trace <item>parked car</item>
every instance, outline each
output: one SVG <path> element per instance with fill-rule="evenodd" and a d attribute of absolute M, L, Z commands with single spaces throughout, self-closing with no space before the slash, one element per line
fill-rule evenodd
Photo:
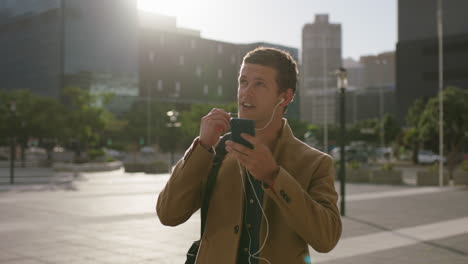
<path fill-rule="evenodd" d="M 439 155 L 429 150 L 422 150 L 418 152 L 418 162 L 421 164 L 433 164 L 439 162 Z M 446 158 L 444 157 L 443 161 L 444 163 L 446 162 Z"/>
<path fill-rule="evenodd" d="M 345 149 L 346 157 L 346 161 L 357 161 L 363 163 L 367 163 L 368 161 L 369 154 L 365 151 L 364 150 L 355 148 L 351 146 L 346 146 Z M 341 156 L 340 155 L 340 148 L 338 147 L 334 147 L 331 152 L 331 156 L 336 160 L 340 160 Z"/>

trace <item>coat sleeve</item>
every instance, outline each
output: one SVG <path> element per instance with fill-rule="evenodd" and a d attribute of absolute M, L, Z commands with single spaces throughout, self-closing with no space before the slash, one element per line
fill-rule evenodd
<path fill-rule="evenodd" d="M 289 226 L 313 248 L 318 252 L 325 253 L 331 251 L 337 244 L 342 232 L 342 224 L 337 204 L 338 196 L 334 187 L 334 174 L 333 161 L 330 156 L 324 156 L 318 160 L 318 164 L 313 164 L 307 171 L 312 178 L 307 191 L 283 168 L 280 169 L 273 188 L 263 187 L 265 194 L 272 198 L 279 207 Z"/>
<path fill-rule="evenodd" d="M 170 226 L 176 226 L 188 220 L 192 214 L 198 210 L 201 206 L 204 189 L 212 163 L 214 157 L 214 153 L 209 152 L 198 144 L 198 137 L 186 152 L 183 158 L 179 160 L 166 185 L 159 195 L 156 206 L 156 212 L 162 224 Z"/>

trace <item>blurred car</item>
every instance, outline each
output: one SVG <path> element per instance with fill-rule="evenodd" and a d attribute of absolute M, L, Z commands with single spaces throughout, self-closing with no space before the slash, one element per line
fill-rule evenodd
<path fill-rule="evenodd" d="M 418 152 L 418 162 L 421 164 L 433 164 L 439 162 L 439 155 L 429 150 L 422 150 Z M 444 156 L 443 162 L 446 163 L 446 159 Z"/>
<path fill-rule="evenodd" d="M 368 162 L 368 158 L 369 156 L 367 152 L 362 149 L 360 149 L 350 146 L 345 146 L 346 155 L 345 159 L 347 160 L 345 161 L 357 161 L 361 163 L 366 163 Z M 340 148 L 338 147 L 334 147 L 331 152 L 331 156 L 337 161 L 341 159 L 340 152 Z"/>

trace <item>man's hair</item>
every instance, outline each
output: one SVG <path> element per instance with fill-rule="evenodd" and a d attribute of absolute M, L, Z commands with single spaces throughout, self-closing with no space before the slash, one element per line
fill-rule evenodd
<path fill-rule="evenodd" d="M 271 67 L 277 71 L 276 83 L 277 82 L 279 88 L 279 92 L 285 92 L 290 87 L 295 95 L 298 79 L 298 69 L 297 64 L 290 54 L 284 51 L 275 48 L 263 47 L 259 47 L 251 51 L 246 54 L 243 59 L 243 63 L 256 64 Z"/>

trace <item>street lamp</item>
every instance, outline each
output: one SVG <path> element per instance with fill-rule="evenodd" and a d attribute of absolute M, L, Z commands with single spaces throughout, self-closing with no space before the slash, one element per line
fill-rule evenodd
<path fill-rule="evenodd" d="M 340 97 L 339 95 L 340 101 L 340 168 L 339 172 L 340 184 L 341 200 L 340 204 L 341 210 L 341 215 L 345 217 L 345 182 L 346 184 L 345 175 L 346 170 L 345 145 L 345 90 L 347 87 L 348 81 L 347 76 L 347 72 L 345 68 L 342 67 L 335 71 L 335 73 L 337 80 L 337 87 L 339 91 Z"/>
<path fill-rule="evenodd" d="M 166 124 L 166 126 L 172 129 L 174 129 L 178 127 L 181 127 L 181 122 L 178 122 L 177 119 L 180 113 L 175 110 L 171 110 L 166 113 L 166 114 L 169 118 L 169 120 L 170 122 Z M 171 171 L 174 163 L 174 148 L 175 148 L 174 144 L 171 148 L 171 158 L 170 169 Z M 175 130 L 170 133 L 174 135 Z M 175 143 L 175 140 L 172 142 Z"/>
<path fill-rule="evenodd" d="M 10 156 L 10 184 L 14 184 L 14 169 L 15 165 L 16 147 L 15 126 L 16 122 L 16 101 L 12 100 L 10 104 L 11 118 L 12 116 L 11 127 L 11 135 Z"/>

